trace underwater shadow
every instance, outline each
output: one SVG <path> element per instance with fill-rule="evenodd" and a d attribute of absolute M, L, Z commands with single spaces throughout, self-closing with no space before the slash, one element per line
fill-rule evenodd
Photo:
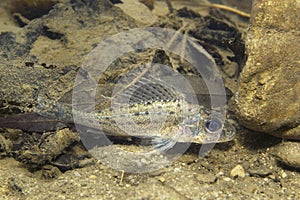
<path fill-rule="evenodd" d="M 246 148 L 250 150 L 256 150 L 269 148 L 278 144 L 282 142 L 282 139 L 280 138 L 275 137 L 266 133 L 258 132 L 247 129 L 243 127 L 241 127 L 238 131 L 238 137 L 237 139 L 240 144 Z"/>

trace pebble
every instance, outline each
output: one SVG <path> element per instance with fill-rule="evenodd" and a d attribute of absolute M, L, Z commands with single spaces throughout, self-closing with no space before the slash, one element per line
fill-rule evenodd
<path fill-rule="evenodd" d="M 92 179 L 96 179 L 98 177 L 95 175 L 90 175 L 89 178 Z"/>
<path fill-rule="evenodd" d="M 162 176 L 161 176 L 157 179 L 162 183 L 164 183 L 166 181 L 164 177 Z"/>
<path fill-rule="evenodd" d="M 240 165 L 236 165 L 231 171 L 230 173 L 230 177 L 235 178 L 239 177 L 244 178 L 245 176 L 245 172 L 244 168 Z"/>
<path fill-rule="evenodd" d="M 263 178 L 268 176 L 272 174 L 272 170 L 266 167 L 262 167 L 264 166 L 261 167 L 257 169 L 255 169 L 249 170 L 249 174 L 252 176 L 256 176 L 261 177 Z"/>
<path fill-rule="evenodd" d="M 286 172 L 282 172 L 281 177 L 283 178 L 287 178 L 288 176 Z"/>
<path fill-rule="evenodd" d="M 82 176 L 81 175 L 79 172 L 75 171 L 74 172 L 74 176 L 78 177 Z"/>
<path fill-rule="evenodd" d="M 199 182 L 206 183 L 214 183 L 217 179 L 217 177 L 213 174 L 199 174 L 195 177 Z"/>
<path fill-rule="evenodd" d="M 152 177 L 159 176 L 163 174 L 166 170 L 164 167 L 163 169 L 161 169 L 151 172 L 149 172 L 149 176 Z"/>
<path fill-rule="evenodd" d="M 216 175 L 221 176 L 225 175 L 223 174 L 225 173 L 221 171 Z"/>
<path fill-rule="evenodd" d="M 295 168 L 299 168 L 300 170 L 300 142 L 284 142 L 272 148 L 271 153 L 277 160 L 286 165 Z"/>
<path fill-rule="evenodd" d="M 235 73 L 236 74 L 238 70 L 238 64 L 234 62 L 230 63 L 229 63 L 224 66 L 223 69 L 226 74 L 227 75 L 231 78 L 234 77 Z"/>
<path fill-rule="evenodd" d="M 181 169 L 176 167 L 175 169 L 174 167 L 174 169 L 175 174 L 176 172 L 180 172 L 181 170 Z"/>
<path fill-rule="evenodd" d="M 223 180 L 228 182 L 232 180 L 232 179 L 228 177 L 224 177 Z"/>

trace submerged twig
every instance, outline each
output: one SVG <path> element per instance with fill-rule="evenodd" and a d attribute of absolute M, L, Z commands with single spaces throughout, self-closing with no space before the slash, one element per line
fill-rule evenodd
<path fill-rule="evenodd" d="M 123 180 L 125 171 L 123 170 L 121 170 L 121 178 L 119 184 L 122 185 Z"/>
<path fill-rule="evenodd" d="M 202 5 L 207 6 L 212 8 L 216 8 L 228 11 L 234 13 L 243 17 L 250 18 L 250 14 L 239 10 L 225 5 L 210 3 L 206 3 Z"/>
<path fill-rule="evenodd" d="M 203 2 L 202 3 L 198 3 L 199 6 L 204 6 L 214 8 L 225 10 L 230 12 L 234 13 L 243 17 L 250 18 L 250 14 L 237 9 L 232 7 L 220 4 L 210 3 L 205 0 L 203 0 Z M 165 0 L 171 13 L 173 12 L 173 7 L 171 3 L 171 0 Z"/>
<path fill-rule="evenodd" d="M 165 0 L 168 7 L 170 13 L 173 13 L 174 9 L 173 4 L 172 6 L 171 0 Z"/>

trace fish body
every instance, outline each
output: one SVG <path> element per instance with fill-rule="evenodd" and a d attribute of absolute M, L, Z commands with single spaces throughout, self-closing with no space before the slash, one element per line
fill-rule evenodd
<path fill-rule="evenodd" d="M 199 105 L 191 104 L 179 99 L 174 100 L 166 100 L 148 101 L 136 103 L 124 104 L 117 104 L 109 108 L 99 111 L 87 112 L 83 110 L 79 110 L 68 104 L 62 104 L 52 101 L 39 101 L 38 113 L 46 117 L 55 118 L 69 123 L 74 122 L 80 125 L 104 131 L 106 135 L 119 136 L 132 136 L 142 138 L 159 138 L 167 140 L 173 140 L 177 142 L 189 142 L 202 144 L 209 143 L 217 143 L 230 141 L 234 138 L 235 132 L 235 128 L 226 120 L 222 124 L 222 120 L 217 118 L 211 118 L 209 110 Z"/>
<path fill-rule="evenodd" d="M 142 138 L 160 138 L 163 140 L 170 140 L 178 142 L 188 142 L 204 144 L 209 143 L 225 142 L 232 140 L 235 134 L 235 128 L 225 119 L 221 113 L 213 112 L 213 116 L 210 111 L 202 106 L 198 105 L 198 101 L 195 95 L 191 95 L 193 90 L 186 79 L 167 67 L 156 64 L 154 65 L 142 65 L 134 68 L 120 78 L 114 88 L 110 97 L 104 96 L 103 95 L 98 98 L 109 99 L 109 107 L 104 109 L 95 108 L 99 99 L 86 91 L 92 91 L 101 86 L 97 85 L 90 86 L 89 80 L 94 79 L 84 77 L 79 81 L 79 85 L 74 86 L 72 104 L 63 104 L 49 99 L 47 94 L 39 95 L 36 112 L 46 117 L 55 118 L 69 123 L 74 121 L 75 125 L 80 125 L 94 129 L 104 131 L 107 135 L 118 136 L 130 136 Z"/>

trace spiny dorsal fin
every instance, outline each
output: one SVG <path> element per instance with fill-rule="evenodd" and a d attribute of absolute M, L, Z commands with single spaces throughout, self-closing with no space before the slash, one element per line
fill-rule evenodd
<path fill-rule="evenodd" d="M 160 64 L 156 64 L 149 66 L 145 65 L 139 66 L 134 69 L 129 73 L 123 77 L 121 79 L 115 89 L 113 94 L 115 103 L 124 104 L 144 104 L 154 102 L 163 102 L 174 101 L 180 98 L 180 94 L 174 89 L 172 85 L 168 84 L 168 82 L 164 81 L 164 77 L 172 75 L 173 71 L 163 66 L 155 66 Z"/>

